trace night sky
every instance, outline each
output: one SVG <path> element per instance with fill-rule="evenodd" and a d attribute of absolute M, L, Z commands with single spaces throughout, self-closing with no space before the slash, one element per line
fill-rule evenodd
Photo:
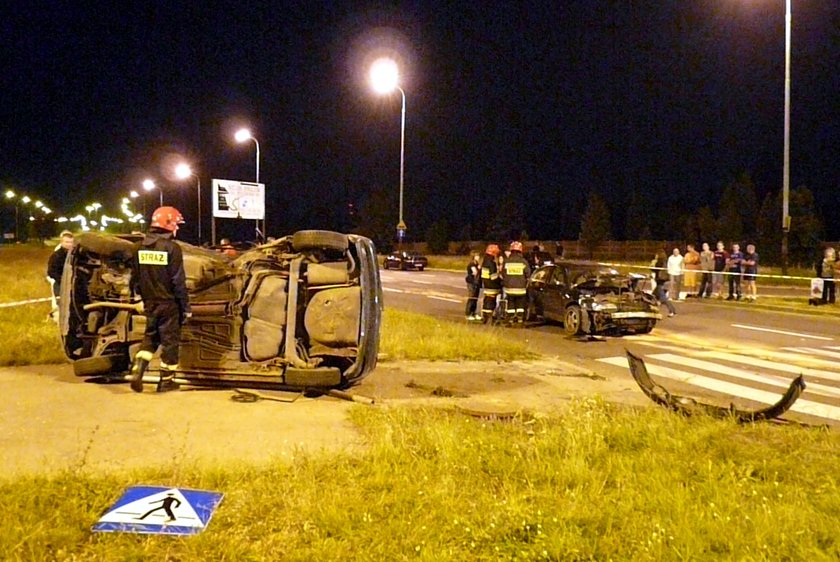
<path fill-rule="evenodd" d="M 150 175 L 164 185 L 164 197 L 187 215 L 186 239 L 194 237 L 196 185 L 168 178 L 173 158 L 186 157 L 201 176 L 205 214 L 210 205 L 210 178 L 254 180 L 254 145 L 233 143 L 235 129 L 247 125 L 261 144 L 261 179 L 267 186 L 270 236 L 304 228 L 351 229 L 348 204 L 363 209 L 371 197 L 387 199 L 396 225 L 399 178 L 400 95 L 377 96 L 367 84 L 368 65 L 378 53 L 397 58 L 407 99 L 405 187 L 405 219 L 415 240 L 435 221 L 447 222 L 452 236 L 484 234 L 499 203 L 521 205 L 530 237 L 548 239 L 576 238 L 587 195 L 594 190 L 608 199 L 615 238 L 623 238 L 624 212 L 633 194 L 650 202 L 662 224 L 705 205 L 715 207 L 726 184 L 743 171 L 752 175 L 759 198 L 782 187 L 785 0 L 558 0 L 542 2 L 130 2 L 26 2 L 11 0 L 0 6 L 0 62 L 3 82 L 0 109 L 0 183 L 38 197 L 61 213 L 76 213 L 96 199 L 117 212 L 118 201 Z M 805 185 L 815 193 L 830 239 L 840 239 L 840 221 L 833 220 L 840 205 L 840 102 L 840 7 L 835 0 L 794 0 L 792 45 L 791 188 Z M 8 224 L 10 205 L 3 201 L 0 211 Z"/>

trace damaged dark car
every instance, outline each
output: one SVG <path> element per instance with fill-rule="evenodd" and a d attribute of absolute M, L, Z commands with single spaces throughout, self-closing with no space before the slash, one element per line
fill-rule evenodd
<path fill-rule="evenodd" d="M 645 276 L 620 273 L 614 269 L 589 262 L 561 261 L 555 264 L 543 266 L 533 273 L 528 284 L 529 308 L 529 320 L 537 319 L 562 323 L 567 334 L 573 336 L 585 334 L 601 334 L 650 333 L 661 318 L 658 301 L 640 287 Z"/>
<path fill-rule="evenodd" d="M 179 368 L 175 378 L 192 385 L 289 389 L 345 388 L 357 382 L 374 369 L 377 358 L 382 305 L 381 288 L 374 244 L 365 237 L 326 231 L 301 231 L 246 251 L 235 258 L 181 242 L 192 316 L 182 327 Z M 60 326 L 66 356 L 72 360 L 76 375 L 124 378 L 144 336 L 143 302 L 130 286 L 132 250 L 139 237 L 83 233 L 68 256 L 61 283 Z M 159 364 L 156 356 L 145 376 L 155 377 Z"/>

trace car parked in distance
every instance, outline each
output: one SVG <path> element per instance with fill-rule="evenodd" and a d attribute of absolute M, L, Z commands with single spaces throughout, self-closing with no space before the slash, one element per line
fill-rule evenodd
<path fill-rule="evenodd" d="M 367 237 L 307 229 L 242 252 L 236 258 L 178 241 L 182 251 L 192 316 L 182 327 L 179 367 L 174 376 L 193 385 L 293 389 L 347 387 L 360 380 L 376 366 L 381 319 L 382 295 L 375 247 Z M 61 280 L 60 328 L 66 355 L 73 361 L 75 375 L 123 379 L 143 338 L 146 321 L 142 301 L 130 284 L 134 244 L 142 237 L 82 233 L 69 253 Z M 156 357 L 146 372 L 148 378 L 160 370 Z"/>
<path fill-rule="evenodd" d="M 611 268 L 590 262 L 563 261 L 541 267 L 532 274 L 528 284 L 529 306 L 529 319 L 541 319 L 563 323 L 567 335 L 618 333 L 649 333 L 662 317 L 657 299 L 641 289 L 644 276 L 633 274 L 622 274 Z"/>
<path fill-rule="evenodd" d="M 424 256 L 414 253 L 404 251 L 400 252 L 395 252 L 387 255 L 384 260 L 384 269 L 414 270 L 423 271 L 428 265 L 428 259 Z"/>

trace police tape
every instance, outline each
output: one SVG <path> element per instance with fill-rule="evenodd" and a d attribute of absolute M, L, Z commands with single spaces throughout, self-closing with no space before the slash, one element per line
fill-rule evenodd
<path fill-rule="evenodd" d="M 32 299 L 7 303 L 0 303 L 0 308 L 7 308 L 26 305 L 31 304 L 45 302 L 49 302 L 52 300 L 49 296 L 44 298 Z"/>
<path fill-rule="evenodd" d="M 683 274 L 690 272 L 698 274 L 710 273 L 714 275 L 733 276 L 748 276 L 756 278 L 794 280 L 810 281 L 816 277 L 810 277 L 787 275 L 764 274 L 724 271 L 718 271 L 694 270 L 683 269 Z M 660 271 L 667 271 L 667 267 L 658 267 L 632 264 L 605 262 L 598 262 L 596 264 L 611 267 L 618 267 L 633 270 Z"/>

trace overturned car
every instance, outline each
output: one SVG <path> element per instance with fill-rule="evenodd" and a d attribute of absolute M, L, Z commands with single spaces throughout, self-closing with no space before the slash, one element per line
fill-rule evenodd
<path fill-rule="evenodd" d="M 563 323 L 565 332 L 570 335 L 614 333 L 649 333 L 662 317 L 657 299 L 642 289 L 643 276 L 631 274 L 625 275 L 611 268 L 588 262 L 560 261 L 539 268 L 532 274 L 528 284 L 529 308 L 528 319 L 541 319 Z"/>
<path fill-rule="evenodd" d="M 175 377 L 192 385 L 292 389 L 343 388 L 360 380 L 376 366 L 382 305 L 381 288 L 374 244 L 367 238 L 327 231 L 301 231 L 247 251 L 235 258 L 181 242 L 192 316 L 182 327 L 179 367 Z M 145 322 L 142 299 L 132 292 L 130 283 L 133 246 L 141 237 L 83 233 L 68 256 L 61 281 L 60 328 L 66 355 L 72 360 L 78 376 L 125 376 L 143 338 Z M 154 360 L 146 376 L 154 376 L 158 361 Z"/>

